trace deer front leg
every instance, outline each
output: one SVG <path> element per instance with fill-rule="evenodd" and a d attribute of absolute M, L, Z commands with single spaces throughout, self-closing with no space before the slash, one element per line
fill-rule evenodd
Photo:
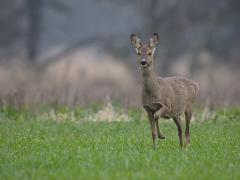
<path fill-rule="evenodd" d="M 179 141 L 181 148 L 183 146 L 182 137 L 182 130 L 181 125 L 180 121 L 181 123 L 180 117 L 174 117 L 173 119 L 176 125 L 177 125 L 178 131 Z"/>
<path fill-rule="evenodd" d="M 156 112 L 154 114 L 154 119 L 157 127 L 158 137 L 160 139 L 165 139 L 165 136 L 162 134 L 161 133 L 159 127 L 158 119 L 162 116 L 167 112 L 166 108 L 163 107 L 161 108 Z"/>
<path fill-rule="evenodd" d="M 154 118 L 153 113 L 150 113 L 152 112 L 147 110 L 148 118 L 150 123 L 152 135 L 153 145 L 153 147 L 154 151 L 156 147 L 155 142 L 157 134 L 156 124 Z"/>
<path fill-rule="evenodd" d="M 158 119 L 156 121 L 155 119 L 157 130 L 159 140 L 160 139 L 165 139 L 165 137 L 160 131 Z"/>
<path fill-rule="evenodd" d="M 154 113 L 154 118 L 155 120 L 160 119 L 158 118 L 164 116 L 165 113 L 166 115 L 167 109 L 165 107 L 161 107 L 159 110 Z"/>

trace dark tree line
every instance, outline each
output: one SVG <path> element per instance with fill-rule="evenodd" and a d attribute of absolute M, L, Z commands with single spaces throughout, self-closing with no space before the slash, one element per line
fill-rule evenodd
<path fill-rule="evenodd" d="M 167 69 L 172 60 L 176 59 L 176 57 L 188 52 L 195 55 L 202 51 L 208 51 L 215 56 L 225 59 L 234 64 L 239 64 L 240 31 L 240 0 L 183 0 L 179 1 L 173 0 L 134 0 L 130 1 L 118 0 L 114 1 L 106 0 L 102 0 L 95 3 L 110 3 L 117 6 L 131 6 L 136 9 L 141 20 L 141 25 L 136 29 L 131 31 L 140 32 L 148 36 L 153 32 L 157 32 L 160 34 L 161 48 L 161 53 L 165 60 L 162 66 Z M 23 53 L 29 62 L 34 62 L 38 59 L 39 46 L 41 42 L 41 36 L 43 31 L 44 13 L 47 8 L 53 11 L 57 11 L 64 12 L 68 11 L 71 5 L 68 1 L 58 0 L 9 0 L 0 2 L 0 56 L 6 56 L 18 52 Z M 74 49 L 84 42 L 95 42 L 91 36 L 89 39 L 80 40 L 68 48 L 63 52 L 69 52 L 69 49 Z M 96 42 L 103 39 L 110 39 L 105 36 L 96 38 Z"/>
<path fill-rule="evenodd" d="M 1 1 L 0 4 L 0 49 L 1 57 L 7 57 L 12 54 L 17 55 L 20 49 L 20 55 L 24 51 L 25 56 L 28 61 L 33 63 L 37 60 L 38 56 L 39 45 L 41 41 L 42 30 L 42 25 L 44 20 L 43 16 L 45 8 L 49 8 L 55 11 L 66 11 L 68 8 L 64 3 L 58 0 L 9 0 L 7 1 Z"/>
<path fill-rule="evenodd" d="M 196 56 L 203 51 L 206 51 L 212 54 L 219 61 L 227 59 L 228 63 L 240 65 L 239 63 L 240 53 L 239 54 L 240 46 L 240 36 L 238 35 L 240 31 L 240 23 L 239 19 L 240 15 L 240 1 L 236 0 L 205 0 L 199 1 L 187 0 L 175 1 L 171 0 L 165 1 L 152 0 L 146 1 L 142 0 L 145 4 L 141 10 L 140 8 L 140 13 L 145 17 L 142 29 L 146 28 L 144 33 L 148 34 L 151 32 L 159 32 L 161 40 L 161 46 L 164 50 L 165 54 L 165 60 L 162 66 L 164 69 L 168 69 L 172 59 L 173 60 L 180 55 L 186 53 L 190 53 Z"/>

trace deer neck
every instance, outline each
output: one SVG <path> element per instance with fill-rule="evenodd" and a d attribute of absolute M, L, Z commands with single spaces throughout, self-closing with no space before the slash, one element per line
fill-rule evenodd
<path fill-rule="evenodd" d="M 142 70 L 143 80 L 143 90 L 148 94 L 152 94 L 154 96 L 156 95 L 159 84 L 158 82 L 158 78 L 156 74 L 153 69 L 153 66 L 151 66 Z"/>

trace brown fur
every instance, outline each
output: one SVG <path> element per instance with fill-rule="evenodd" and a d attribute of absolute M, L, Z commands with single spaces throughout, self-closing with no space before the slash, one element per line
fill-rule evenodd
<path fill-rule="evenodd" d="M 186 125 L 185 135 L 186 139 L 186 145 L 190 143 L 190 139 L 189 126 L 192 114 L 192 109 L 194 101 L 195 100 L 199 90 L 199 87 L 197 83 L 191 80 L 185 78 L 179 77 L 172 77 L 162 78 L 157 76 L 153 70 L 153 55 L 157 44 L 159 40 L 158 36 L 155 32 L 153 36 L 149 41 L 148 45 L 143 45 L 140 39 L 134 34 L 131 35 L 131 41 L 133 46 L 136 50 L 141 68 L 142 73 L 143 77 L 142 102 L 143 106 L 147 112 L 149 120 L 151 127 L 153 142 L 153 146 L 155 150 L 155 141 L 157 134 L 160 139 L 165 139 L 165 135 L 161 134 L 159 127 L 158 122 L 159 117 L 166 118 L 172 118 L 177 126 L 178 130 L 179 140 L 181 148 L 182 146 L 182 132 L 180 116 L 181 114 L 185 113 Z"/>

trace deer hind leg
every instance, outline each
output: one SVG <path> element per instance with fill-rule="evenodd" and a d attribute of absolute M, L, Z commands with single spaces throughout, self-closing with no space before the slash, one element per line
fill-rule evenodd
<path fill-rule="evenodd" d="M 190 143 L 190 134 L 189 127 L 192 115 L 192 111 L 189 107 L 189 109 L 185 111 L 186 126 L 185 135 L 186 141 L 186 145 Z"/>
<path fill-rule="evenodd" d="M 173 119 L 175 123 L 177 125 L 178 131 L 179 141 L 181 148 L 183 145 L 182 137 L 182 133 L 181 122 L 180 117 L 174 117 Z"/>

